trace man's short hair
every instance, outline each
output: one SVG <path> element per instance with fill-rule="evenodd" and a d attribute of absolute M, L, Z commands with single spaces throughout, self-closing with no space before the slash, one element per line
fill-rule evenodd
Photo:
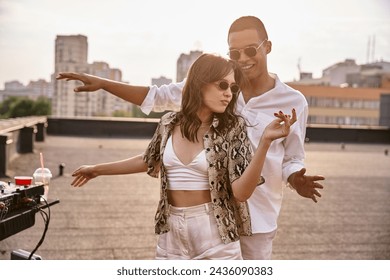
<path fill-rule="evenodd" d="M 228 39 L 230 35 L 230 34 L 234 32 L 242 31 L 248 29 L 254 29 L 258 32 L 260 37 L 264 34 L 265 34 L 265 38 L 263 39 L 268 39 L 268 37 L 267 32 L 263 23 L 260 19 L 254 16 L 244 16 L 235 20 L 231 25 L 228 34 Z"/>

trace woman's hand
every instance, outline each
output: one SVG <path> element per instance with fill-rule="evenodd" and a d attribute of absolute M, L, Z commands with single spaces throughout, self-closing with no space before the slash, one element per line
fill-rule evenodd
<path fill-rule="evenodd" d="M 85 91 L 89 92 L 98 90 L 103 88 L 103 85 L 104 79 L 99 77 L 87 74 L 78 73 L 66 72 L 60 72 L 56 78 L 58 80 L 66 79 L 64 80 L 68 81 L 75 80 L 83 82 L 83 86 L 76 87 L 74 90 L 76 92 L 80 92 Z"/>
<path fill-rule="evenodd" d="M 73 172 L 72 176 L 75 177 L 71 185 L 75 187 L 80 187 L 87 183 L 90 180 L 98 176 L 97 172 L 94 169 L 95 166 L 93 165 L 84 165 L 82 166 L 81 166 Z"/>
<path fill-rule="evenodd" d="M 285 137 L 289 134 L 291 125 L 295 123 L 297 119 L 295 109 L 292 109 L 292 115 L 285 115 L 282 111 L 278 111 L 280 112 L 273 114 L 278 118 L 273 121 L 266 127 L 264 132 L 263 135 L 264 140 L 272 141 L 277 139 L 280 138 Z"/>

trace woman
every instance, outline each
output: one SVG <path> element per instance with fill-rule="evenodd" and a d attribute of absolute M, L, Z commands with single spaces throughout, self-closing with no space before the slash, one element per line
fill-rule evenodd
<path fill-rule="evenodd" d="M 266 153 L 272 141 L 288 135 L 290 126 L 296 121 L 295 109 L 292 110 L 292 116 L 285 115 L 281 112 L 275 113 L 276 119 L 268 125 L 254 154 L 251 149 L 244 121 L 234 113 L 236 101 L 239 90 L 245 83 L 241 70 L 235 62 L 210 54 L 203 54 L 191 65 L 183 92 L 182 109 L 177 113 L 168 113 L 162 117 L 154 135 L 145 153 L 125 160 L 88 166 L 82 166 L 73 173 L 74 179 L 72 186 L 82 186 L 91 179 L 101 175 L 128 174 L 147 171 L 150 176 L 157 177 L 160 173 L 161 181 L 160 199 L 155 218 L 155 232 L 160 235 L 156 251 L 156 259 L 242 259 L 239 241 L 239 235 L 251 235 L 251 227 L 248 209 L 245 202 L 253 192 L 265 180 L 260 176 Z"/>

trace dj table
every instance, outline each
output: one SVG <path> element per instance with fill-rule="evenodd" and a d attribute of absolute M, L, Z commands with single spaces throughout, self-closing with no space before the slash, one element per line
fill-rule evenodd
<path fill-rule="evenodd" d="M 31 227 L 35 224 L 35 214 L 41 210 L 47 208 L 60 202 L 59 200 L 50 200 L 46 203 L 40 203 L 33 207 L 20 209 L 12 212 L 0 221 L 0 241 L 9 237 L 19 232 Z"/>
<path fill-rule="evenodd" d="M 50 217 L 50 207 L 60 202 L 58 199 L 48 201 L 43 198 L 44 190 L 44 185 L 33 185 L 19 186 L 11 185 L 11 183 L 1 183 L 0 187 L 0 241 L 28 228 L 32 227 L 35 223 L 35 214 L 40 213 L 45 223 L 45 226 L 42 237 L 31 254 L 23 250 L 19 250 L 11 252 L 11 259 L 42 259 L 40 258 L 35 258 L 34 252 L 37 250 L 44 240 L 49 225 Z"/>

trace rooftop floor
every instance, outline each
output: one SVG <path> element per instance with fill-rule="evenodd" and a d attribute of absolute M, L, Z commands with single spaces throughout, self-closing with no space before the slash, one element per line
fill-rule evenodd
<path fill-rule="evenodd" d="M 153 259 L 156 241 L 153 224 L 159 193 L 159 180 L 143 174 L 98 177 L 80 189 L 69 186 L 72 180 L 71 173 L 80 165 L 118 160 L 144 152 L 149 140 L 139 139 L 89 138 L 54 136 L 48 135 L 44 142 L 35 143 L 35 153 L 21 155 L 11 163 L 9 175 L 31 175 L 40 164 L 39 152 L 43 153 L 46 167 L 51 169 L 55 178 L 51 182 L 49 198 L 58 198 L 60 203 L 51 207 L 51 218 L 49 228 L 44 242 L 36 253 L 44 259 L 57 260 L 70 260 Z M 384 155 L 384 149 L 390 150 L 390 145 L 346 144 L 343 150 L 340 144 L 308 143 L 306 147 L 307 154 L 306 163 L 308 174 L 322 174 L 327 178 L 324 182 L 325 187 L 317 204 L 286 189 L 279 221 L 279 230 L 274 242 L 273 259 L 286 260 L 357 260 L 390 259 L 390 155 Z M 0 259 L 9 259 L 11 250 L 20 249 L 32 251 L 41 237 L 44 228 L 42 218 L 37 213 L 35 225 L 0 242 Z M 59 163 L 65 163 L 64 176 L 57 176 Z M 2 182 L 10 179 L 1 177 Z"/>

